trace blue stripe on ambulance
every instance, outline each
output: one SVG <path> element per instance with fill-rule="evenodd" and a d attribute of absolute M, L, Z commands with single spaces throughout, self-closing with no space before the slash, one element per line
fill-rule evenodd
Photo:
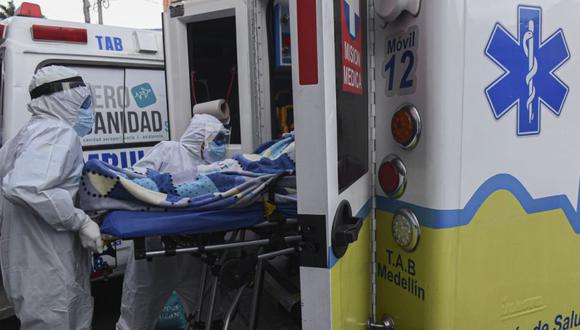
<path fill-rule="evenodd" d="M 94 159 L 103 161 L 108 163 L 114 166 L 125 168 L 131 167 L 136 164 L 139 160 L 143 158 L 145 154 L 145 150 L 132 150 L 130 151 L 101 151 L 90 153 L 88 155 L 88 160 L 92 160 Z"/>

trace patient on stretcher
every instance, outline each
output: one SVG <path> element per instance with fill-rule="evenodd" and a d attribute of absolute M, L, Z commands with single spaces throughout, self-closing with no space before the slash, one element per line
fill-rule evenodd
<path fill-rule="evenodd" d="M 230 159 L 206 165 L 200 165 L 189 170 L 177 173 L 161 173 L 146 168 L 121 169 L 98 160 L 91 160 L 86 163 L 83 172 L 80 195 L 81 207 L 88 211 L 127 210 L 160 210 L 176 208 L 186 208 L 198 211 L 245 207 L 262 200 L 264 194 L 268 192 L 271 185 L 275 184 L 275 200 L 280 203 L 296 203 L 296 188 L 294 154 L 294 135 L 291 133 L 278 140 L 271 141 L 261 146 L 252 154 L 239 154 Z"/>

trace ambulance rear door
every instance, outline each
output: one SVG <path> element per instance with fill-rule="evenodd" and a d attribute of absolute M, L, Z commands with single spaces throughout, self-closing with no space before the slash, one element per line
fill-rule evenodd
<path fill-rule="evenodd" d="M 252 151 L 258 144 L 278 135 L 276 124 L 287 124 L 285 120 L 270 123 L 271 110 L 275 108 L 288 115 L 290 109 L 272 86 L 283 79 L 285 66 L 291 67 L 292 85 L 293 126 L 296 139 L 296 158 L 299 222 L 306 243 L 301 254 L 300 280 L 302 305 L 302 329 L 365 329 L 371 314 L 371 246 L 372 188 L 370 98 L 367 21 L 367 0 L 289 0 L 290 39 L 282 26 L 272 34 L 280 34 L 279 44 L 271 45 L 266 26 L 268 8 L 273 8 L 276 15 L 285 16 L 284 1 L 252 0 L 192 0 L 174 3 L 164 14 L 168 95 L 173 132 L 179 137 L 191 115 L 191 106 L 197 102 L 228 97 L 232 116 L 232 151 Z M 273 47 L 274 56 L 263 55 Z M 232 80 L 231 71 L 236 67 L 236 78 Z M 290 49 L 283 49 L 290 41 Z M 227 92 L 231 84 L 233 92 Z"/>
<path fill-rule="evenodd" d="M 166 55 L 168 95 L 172 115 L 170 121 L 174 136 L 181 136 L 193 114 L 192 109 L 195 104 L 223 98 L 229 103 L 231 119 L 231 131 L 230 152 L 252 152 L 257 145 L 265 139 L 261 136 L 262 129 L 258 123 L 258 111 L 254 111 L 259 99 L 252 79 L 257 74 L 252 56 L 253 52 L 250 43 L 248 5 L 247 1 L 235 0 L 220 0 L 206 1 L 192 0 L 173 6 L 164 15 L 164 32 Z"/>
<path fill-rule="evenodd" d="M 303 250 L 301 271 L 302 315 L 304 329 L 365 329 L 371 313 L 370 262 L 371 258 L 372 178 L 371 159 L 373 146 L 371 142 L 369 66 L 367 20 L 368 4 L 366 0 L 303 0 L 289 2 L 292 21 L 292 50 L 295 130 L 296 134 L 298 203 L 299 220 L 306 239 L 315 248 Z"/>

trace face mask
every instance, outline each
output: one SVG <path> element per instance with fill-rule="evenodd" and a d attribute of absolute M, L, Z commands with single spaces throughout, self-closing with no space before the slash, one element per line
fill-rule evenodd
<path fill-rule="evenodd" d="M 91 97 L 89 95 L 85 100 L 81 106 L 81 108 L 78 114 L 77 121 L 73 128 L 74 128 L 77 133 L 80 137 L 84 137 L 92 130 L 94 122 L 94 113 L 93 113 Z"/>
<path fill-rule="evenodd" d="M 223 160 L 225 157 L 227 152 L 227 148 L 225 144 L 219 144 L 215 142 L 211 141 L 208 145 L 206 150 L 205 151 L 206 160 L 212 163 L 215 162 Z"/>

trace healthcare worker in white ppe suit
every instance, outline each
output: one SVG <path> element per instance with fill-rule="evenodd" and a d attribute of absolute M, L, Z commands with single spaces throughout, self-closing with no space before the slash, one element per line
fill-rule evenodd
<path fill-rule="evenodd" d="M 77 72 L 64 67 L 50 66 L 41 69 L 35 74 L 29 86 L 31 100 L 27 109 L 33 116 L 14 138 L 7 142 L 0 150 L 1 205 L 0 258 L 4 287 L 24 330 L 69 330 L 90 329 L 93 311 L 93 300 L 90 293 L 91 252 L 101 252 L 103 247 L 99 227 L 86 213 L 74 206 L 83 165 L 83 158 L 80 139 L 92 129 L 93 115 L 91 93 Z"/>
<path fill-rule="evenodd" d="M 117 325 L 117 330 L 143 330 L 154 329 L 161 311 L 172 292 L 176 291 L 188 314 L 195 308 L 200 278 L 195 277 L 200 273 L 201 263 L 198 259 L 189 255 L 181 254 L 170 258 L 154 258 L 150 261 L 130 258 L 125 271 L 121 307 L 121 315 Z M 166 173 L 176 173 L 194 169 L 199 165 L 213 163 L 224 159 L 229 141 L 229 131 L 225 129 L 221 122 L 213 116 L 205 114 L 195 114 L 180 141 L 165 141 L 158 144 L 141 160 L 133 167 L 141 171 L 148 169 Z"/>

